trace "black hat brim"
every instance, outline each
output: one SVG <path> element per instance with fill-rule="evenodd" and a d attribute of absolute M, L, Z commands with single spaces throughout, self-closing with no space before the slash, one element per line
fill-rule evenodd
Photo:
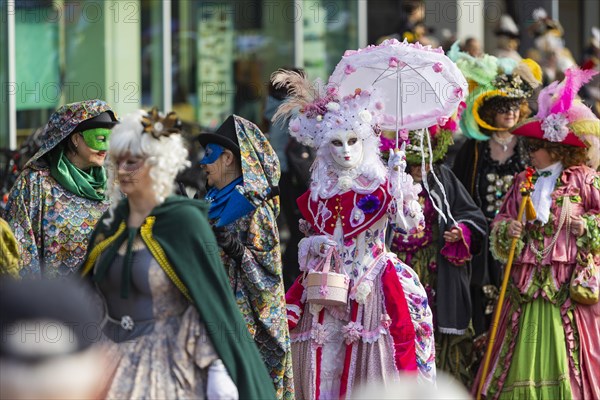
<path fill-rule="evenodd" d="M 204 147 L 210 143 L 214 143 L 220 145 L 229 150 L 233 152 L 236 156 L 240 157 L 240 151 L 239 146 L 230 139 L 222 135 L 211 133 L 201 133 L 198 137 L 200 144 Z"/>
<path fill-rule="evenodd" d="M 105 111 L 95 117 L 82 121 L 72 132 L 81 132 L 92 129 L 103 128 L 111 129 L 118 123 L 113 112 L 111 111 Z"/>

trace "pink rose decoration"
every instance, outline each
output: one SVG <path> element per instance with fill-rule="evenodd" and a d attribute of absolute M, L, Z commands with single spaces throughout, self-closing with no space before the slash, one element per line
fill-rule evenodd
<path fill-rule="evenodd" d="M 401 130 L 400 128 L 398 132 L 399 138 L 403 141 L 407 141 L 409 138 L 409 134 L 407 129 L 403 128 Z"/>
<path fill-rule="evenodd" d="M 450 131 L 455 133 L 458 127 L 456 120 L 452 119 L 450 119 L 446 124 L 444 127 Z"/>
<path fill-rule="evenodd" d="M 313 327 L 311 331 L 311 338 L 316 342 L 317 346 L 322 346 L 325 342 L 327 337 L 327 333 L 325 329 L 324 325 L 318 323 L 313 326 Z"/>
<path fill-rule="evenodd" d="M 380 151 L 384 152 L 393 149 L 395 145 L 395 141 L 391 139 L 389 139 L 383 136 L 381 136 L 380 139 Z"/>
<path fill-rule="evenodd" d="M 443 126 L 447 123 L 449 119 L 450 118 L 446 117 L 441 116 L 443 117 L 438 117 L 437 121 L 438 125 Z"/>
<path fill-rule="evenodd" d="M 331 96 L 337 94 L 338 88 L 334 86 L 329 86 L 327 89 L 327 94 Z"/>
<path fill-rule="evenodd" d="M 392 321 L 389 315 L 387 314 L 382 314 L 381 319 L 381 323 L 383 327 L 387 329 L 388 328 L 391 326 Z"/>
<path fill-rule="evenodd" d="M 463 89 L 460 87 L 458 87 L 454 89 L 453 94 L 458 98 L 463 98 Z M 465 106 L 466 108 L 466 105 Z"/>
<path fill-rule="evenodd" d="M 434 72 L 438 73 L 442 72 L 443 68 L 442 64 L 439 62 L 435 62 L 432 67 L 434 71 Z"/>
<path fill-rule="evenodd" d="M 322 285 L 319 290 L 320 295 L 323 296 L 327 296 L 329 294 L 329 290 L 327 286 L 323 285 Z"/>
<path fill-rule="evenodd" d="M 342 330 L 345 340 L 346 344 L 351 344 L 356 341 L 362 337 L 362 333 L 363 327 L 359 322 L 350 322 L 342 328 Z"/>
<path fill-rule="evenodd" d="M 344 73 L 347 75 L 353 74 L 352 73 L 356 72 L 356 69 L 351 65 L 349 64 L 345 66 Z"/>
<path fill-rule="evenodd" d="M 299 120 L 295 118 L 290 122 L 289 127 L 292 132 L 299 132 L 301 125 Z"/>
<path fill-rule="evenodd" d="M 396 68 L 398 65 L 399 60 L 395 57 L 391 57 L 389 61 L 389 67 L 392 68 Z"/>

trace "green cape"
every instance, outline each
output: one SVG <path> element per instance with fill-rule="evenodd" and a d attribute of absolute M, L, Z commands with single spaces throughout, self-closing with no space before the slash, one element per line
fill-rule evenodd
<path fill-rule="evenodd" d="M 148 218 L 155 217 L 155 222 L 152 228 L 152 236 L 165 253 L 168 262 L 187 290 L 187 294 L 197 308 L 201 320 L 205 326 L 215 349 L 237 387 L 241 398 L 254 399 L 272 399 L 276 397 L 273 384 L 256 346 L 246 327 L 236 303 L 224 268 L 221 262 L 219 249 L 207 219 L 208 205 L 202 201 L 175 196 L 171 196 L 153 210 Z M 115 234 L 122 222 L 126 223 L 129 212 L 129 206 L 126 199 L 121 201 L 115 211 L 115 217 L 108 229 L 104 223 L 108 216 L 106 212 L 97 225 L 91 239 L 85 264 L 98 243 Z M 120 234 L 127 235 L 127 228 Z M 121 242 L 117 239 L 113 244 Z"/>

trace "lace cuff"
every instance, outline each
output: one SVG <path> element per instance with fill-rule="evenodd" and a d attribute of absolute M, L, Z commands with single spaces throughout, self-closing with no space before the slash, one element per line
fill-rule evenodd
<path fill-rule="evenodd" d="M 501 262 L 506 263 L 510 252 L 512 238 L 508 236 L 508 227 L 510 223 L 510 220 L 506 220 L 498 223 L 492 228 L 490 239 L 490 250 L 494 258 Z M 518 238 L 515 254 L 516 255 L 521 253 L 525 245 L 522 238 Z"/>

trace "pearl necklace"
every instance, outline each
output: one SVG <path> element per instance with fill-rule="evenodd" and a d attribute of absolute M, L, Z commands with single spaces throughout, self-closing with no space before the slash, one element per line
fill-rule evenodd
<path fill-rule="evenodd" d="M 513 142 L 514 136 L 512 134 L 506 138 L 501 138 L 496 134 L 495 133 L 491 135 L 492 140 L 493 140 L 501 146 L 502 146 L 503 151 L 506 152 L 508 151 L 508 145 Z"/>
<path fill-rule="evenodd" d="M 529 247 L 532 252 L 536 255 L 541 262 L 546 256 L 552 252 L 557 241 L 563 226 L 566 221 L 566 248 L 568 248 L 569 242 L 571 225 L 571 221 L 570 208 L 571 202 L 569 197 L 563 197 L 563 205 L 562 207 L 558 225 L 555 233 L 549 245 L 547 246 L 544 245 L 544 241 L 542 240 L 543 249 L 541 250 L 536 249 L 532 241 L 529 243 Z"/>

